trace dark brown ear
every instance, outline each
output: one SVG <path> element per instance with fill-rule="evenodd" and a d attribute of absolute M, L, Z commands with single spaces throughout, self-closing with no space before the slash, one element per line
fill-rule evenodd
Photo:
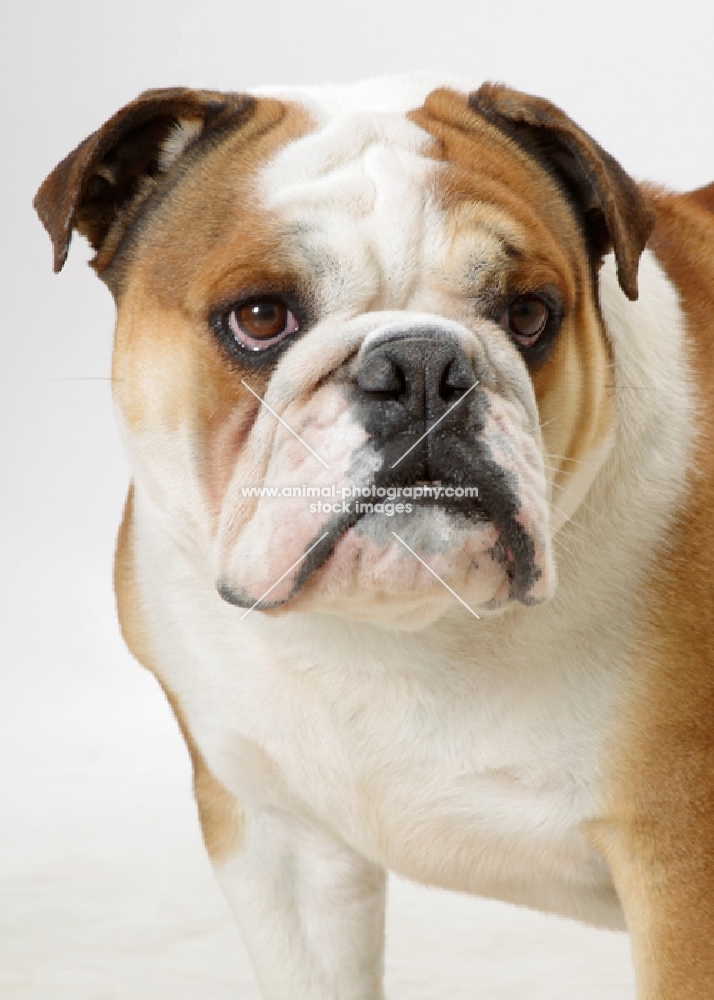
<path fill-rule="evenodd" d="M 64 159 L 44 181 L 34 200 L 34 206 L 50 236 L 54 247 L 54 271 L 59 271 L 65 262 L 74 228 L 85 236 L 95 250 L 100 251 L 115 220 L 142 194 L 151 193 L 152 183 L 198 135 L 239 124 L 250 112 L 254 99 L 242 95 L 174 88 L 147 91 L 119 111 Z M 176 132 L 173 152 L 168 138 Z M 105 259 L 96 265 L 100 271 L 109 261 Z"/>
<path fill-rule="evenodd" d="M 546 100 L 521 93 L 498 84 L 485 84 L 469 97 L 469 106 L 512 138 L 560 180 L 582 213 L 587 238 L 597 260 L 614 248 L 619 282 L 626 295 L 633 300 L 638 297 L 637 274 L 639 259 L 655 224 L 655 212 L 646 197 L 615 160 L 558 108 Z"/>

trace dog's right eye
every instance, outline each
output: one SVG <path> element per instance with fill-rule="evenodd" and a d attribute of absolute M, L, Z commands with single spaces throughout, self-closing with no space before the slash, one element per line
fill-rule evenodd
<path fill-rule="evenodd" d="M 294 315 L 282 301 L 271 299 L 256 299 L 234 307 L 227 315 L 227 326 L 234 339 L 242 348 L 254 352 L 262 351 L 274 345 L 299 330 L 299 323 Z"/>

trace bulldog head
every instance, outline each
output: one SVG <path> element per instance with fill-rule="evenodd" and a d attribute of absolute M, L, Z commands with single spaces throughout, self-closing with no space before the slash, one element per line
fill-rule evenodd
<path fill-rule="evenodd" d="M 175 541 L 232 605 L 261 610 L 316 610 L 425 624 L 458 598 L 476 613 L 547 600 L 556 586 L 552 536 L 579 505 L 607 451 L 613 416 L 606 372 L 611 359 L 599 312 L 596 277 L 604 255 L 613 249 L 624 294 L 635 299 L 638 260 L 653 225 L 652 212 L 637 187 L 615 162 L 566 116 L 548 102 L 489 84 L 470 94 L 382 80 L 381 85 L 256 97 L 183 90 L 151 90 L 117 113 L 58 166 L 39 190 L 35 205 L 54 242 L 56 271 L 64 264 L 73 228 L 85 234 L 97 252 L 93 264 L 116 298 L 118 313 L 113 375 L 116 398 L 136 481 Z"/>

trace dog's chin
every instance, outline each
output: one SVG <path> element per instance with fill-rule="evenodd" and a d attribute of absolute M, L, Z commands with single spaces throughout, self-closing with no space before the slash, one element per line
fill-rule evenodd
<path fill-rule="evenodd" d="M 556 583 L 549 544 L 526 567 L 516 563 L 508 544 L 492 521 L 455 516 L 444 510 L 428 508 L 408 514 L 368 513 L 346 529 L 314 565 L 306 567 L 301 583 L 288 598 L 276 601 L 237 600 L 234 591 L 223 588 L 220 594 L 228 601 L 272 616 L 294 613 L 323 613 L 378 624 L 389 628 L 414 630 L 424 628 L 452 610 L 477 619 L 496 614 L 515 604 L 537 604 L 551 597 Z"/>

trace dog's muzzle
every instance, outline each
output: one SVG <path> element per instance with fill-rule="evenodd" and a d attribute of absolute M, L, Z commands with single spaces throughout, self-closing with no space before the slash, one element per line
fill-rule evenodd
<path fill-rule="evenodd" d="M 371 502 L 352 501 L 316 509 L 311 517 L 294 503 L 289 529 L 277 503 L 264 498 L 228 553 L 232 564 L 219 582 L 220 595 L 231 604 L 267 610 L 288 602 L 325 566 L 324 585 L 329 599 L 357 578 L 364 593 L 407 593 L 415 574 L 404 566 L 403 545 L 432 562 L 436 575 L 478 593 L 478 602 L 517 600 L 530 605 L 548 596 L 547 516 L 541 456 L 521 401 L 501 395 L 495 385 L 503 381 L 471 332 L 422 323 L 405 329 L 396 325 L 370 334 L 343 368 L 334 386 L 318 386 L 300 413 L 319 412 L 324 394 L 341 394 L 346 427 L 353 429 L 356 443 L 350 451 L 343 430 L 314 418 L 304 426 L 320 429 L 311 440 L 318 451 L 322 441 L 342 458 L 338 485 L 361 489 Z M 407 498 L 388 512 L 372 499 L 383 497 Z M 256 542 L 255 530 L 268 540 L 264 559 Z M 273 572 L 279 585 L 268 589 Z"/>
<path fill-rule="evenodd" d="M 401 487 L 419 482 L 448 484 L 458 488 L 478 484 L 478 497 L 434 502 L 474 521 L 493 521 L 502 541 L 498 555 L 509 575 L 512 597 L 525 601 L 539 573 L 534 561 L 535 545 L 518 518 L 520 503 L 514 475 L 497 461 L 483 432 L 489 405 L 485 391 L 479 391 L 479 375 L 458 341 L 443 330 L 427 328 L 394 333 L 367 346 L 354 377 L 360 414 L 371 439 L 383 454 L 382 469 L 375 475 L 376 486 Z"/>

